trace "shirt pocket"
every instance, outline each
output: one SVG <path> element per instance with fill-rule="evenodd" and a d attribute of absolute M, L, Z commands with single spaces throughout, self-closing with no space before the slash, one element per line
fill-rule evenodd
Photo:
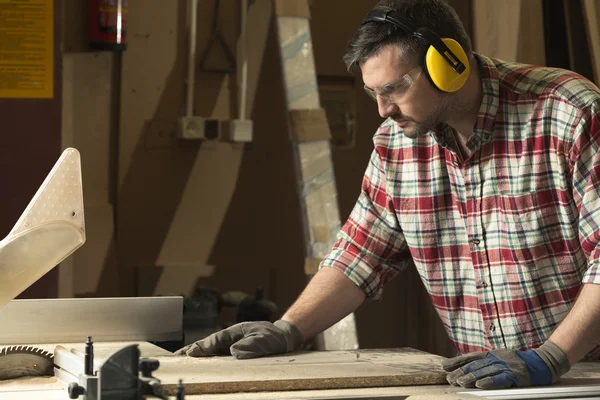
<path fill-rule="evenodd" d="M 499 195 L 500 221 L 500 248 L 503 278 L 506 282 L 503 297 L 508 300 L 505 304 L 513 320 L 514 336 L 523 342 L 514 344 L 527 347 L 541 343 L 548 337 L 568 312 L 574 301 L 573 291 L 581 285 L 581 260 L 578 252 L 573 250 L 578 248 L 576 232 L 572 232 L 574 226 L 570 220 L 571 212 L 548 200 L 547 193 L 534 192 L 520 195 Z"/>

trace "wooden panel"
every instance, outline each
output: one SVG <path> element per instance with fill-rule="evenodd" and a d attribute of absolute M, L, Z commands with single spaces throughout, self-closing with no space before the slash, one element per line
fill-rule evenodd
<path fill-rule="evenodd" d="M 408 348 L 399 349 L 316 352 L 300 353 L 241 361 L 231 357 L 199 358 L 159 357 L 161 367 L 155 374 L 167 388 L 172 395 L 180 377 L 185 383 L 186 394 L 276 391 L 357 388 L 365 387 L 408 386 L 446 384 L 446 374 L 441 368 L 442 357 Z M 575 365 L 561 380 L 562 384 L 581 385 L 600 378 L 600 362 L 583 362 Z M 459 392 L 465 389 L 456 388 Z"/>
<path fill-rule="evenodd" d="M 335 181 L 328 140 L 300 143 L 293 140 L 292 145 L 296 154 L 295 160 L 298 177 L 298 195 L 301 197 L 305 235 L 306 258 L 316 258 L 323 257 L 329 251 L 340 228 L 339 214 L 336 197 Z M 281 49 L 282 67 L 288 111 L 297 110 L 320 109 L 320 104 L 312 51 L 312 44 L 309 26 L 307 18 L 278 17 L 278 35 Z"/>
<path fill-rule="evenodd" d="M 277 388 L 275 393 L 267 391 L 254 392 L 260 388 L 251 387 L 247 392 L 204 394 L 193 394 L 202 390 L 199 380 L 211 374 L 211 369 L 199 369 L 197 364 L 208 367 L 219 363 L 217 371 L 222 369 L 224 365 L 235 365 L 236 375 L 246 365 L 271 360 L 272 365 L 279 359 L 277 368 L 280 377 L 284 373 L 293 358 L 287 357 L 287 363 L 282 356 L 263 359 L 238 361 L 223 357 L 212 359 L 189 359 L 189 369 L 179 375 L 192 379 L 190 385 L 185 379 L 186 393 L 185 399 L 212 400 L 241 399 L 264 400 L 280 399 L 307 400 L 340 399 L 365 399 L 382 398 L 400 400 L 407 397 L 411 399 L 441 399 L 450 400 L 465 399 L 465 388 L 453 387 L 443 382 L 438 385 L 420 385 L 387 387 L 349 388 L 348 382 L 358 382 L 357 376 L 349 378 L 345 385 L 337 377 L 336 382 L 344 387 L 319 390 L 299 390 L 281 391 Z M 53 377 L 35 377 L 0 382 L 0 400 L 8 399 L 12 400 L 66 399 L 66 384 Z M 553 386 L 557 388 L 572 387 L 574 391 L 579 387 L 597 385 L 600 374 L 600 362 L 581 362 L 576 365 Z M 142 356 L 159 358 L 161 365 L 155 375 L 162 378 L 169 392 L 174 395 L 176 384 L 172 381 L 177 377 L 164 378 L 169 374 L 178 374 L 172 368 L 181 368 L 182 359 L 178 357 L 161 357 L 161 350 L 141 343 Z M 291 381 L 296 379 L 296 383 L 321 384 L 327 375 L 319 378 L 322 382 L 307 379 L 328 365 L 330 369 L 351 364 L 342 361 L 337 363 L 316 364 L 318 369 L 307 375 L 301 372 L 300 378 L 291 374 L 285 377 L 284 384 L 291 386 Z M 374 367 L 371 361 L 358 364 L 373 370 L 383 363 L 385 368 L 391 366 L 384 363 L 391 358 L 386 355 Z M 109 346 L 98 347 L 97 355 L 106 356 L 106 349 L 115 349 L 119 343 L 114 343 Z M 229 382 L 222 382 L 218 387 L 216 381 L 208 379 L 208 384 L 219 389 L 226 388 Z M 393 350 L 397 355 L 393 365 L 397 365 L 397 359 L 409 361 L 400 355 L 405 349 Z M 434 360 L 432 372 L 439 371 L 438 361 Z M 306 363 L 303 367 L 295 368 L 296 372 L 309 368 Z M 354 359 L 358 353 L 364 359 L 363 352 L 353 352 Z M 164 371 L 167 375 L 159 375 L 166 365 L 170 366 Z M 260 369 L 263 375 L 268 368 L 263 365 Z M 227 379 L 228 372 L 224 372 L 220 379 Z M 474 393 L 482 393 L 477 389 L 473 389 Z M 373 386 L 379 377 L 373 383 L 366 386 Z M 533 393 L 537 388 L 530 388 Z M 330 352 L 326 354 L 334 354 L 339 352 Z M 237 376 L 233 376 L 233 384 Z M 314 358 L 322 357 L 317 354 Z"/>
<path fill-rule="evenodd" d="M 445 374 L 440 365 L 442 357 L 437 356 L 411 349 L 398 349 L 396 350 L 374 350 L 315 352 L 300 353 L 241 361 L 230 357 L 197 358 L 181 357 L 157 357 L 160 361 L 160 368 L 155 374 L 172 394 L 179 378 L 185 382 L 186 394 L 273 391 L 369 387 L 440 384 L 445 383 Z"/>

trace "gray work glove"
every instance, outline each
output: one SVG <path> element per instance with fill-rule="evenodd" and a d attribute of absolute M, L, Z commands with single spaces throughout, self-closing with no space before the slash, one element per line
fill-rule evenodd
<path fill-rule="evenodd" d="M 524 351 L 501 349 L 485 352 L 475 352 L 444 360 L 441 367 L 448 372 L 447 381 L 452 385 L 468 388 L 497 389 L 512 387 L 521 387 L 543 385 L 548 385 L 557 381 L 559 377 L 569 371 L 570 367 L 569 361 L 561 349 L 550 341 L 547 341 L 537 349 Z"/>
<path fill-rule="evenodd" d="M 218 355 L 232 355 L 238 359 L 246 359 L 281 353 L 291 352 L 299 348 L 304 341 L 304 336 L 293 323 L 279 319 L 273 323 L 264 321 L 258 322 L 242 322 L 215 333 L 205 338 L 176 351 L 173 355 L 185 355 L 193 357 L 204 357 Z"/>

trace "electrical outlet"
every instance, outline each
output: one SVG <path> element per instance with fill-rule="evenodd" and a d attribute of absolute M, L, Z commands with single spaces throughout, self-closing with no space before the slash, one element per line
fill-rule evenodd
<path fill-rule="evenodd" d="M 253 138 L 253 120 L 231 120 L 229 121 L 223 121 L 223 136 L 224 140 L 231 142 L 251 142 Z"/>
<path fill-rule="evenodd" d="M 182 139 L 211 140 L 219 139 L 221 132 L 220 125 L 220 121 L 215 119 L 208 119 L 198 116 L 186 117 L 188 116 L 179 118 L 179 125 L 178 136 Z"/>

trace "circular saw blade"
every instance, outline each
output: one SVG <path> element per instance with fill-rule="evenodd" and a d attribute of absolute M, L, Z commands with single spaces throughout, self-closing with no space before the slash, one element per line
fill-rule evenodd
<path fill-rule="evenodd" d="M 4 380 L 18 378 L 28 376 L 52 376 L 54 367 L 53 354 L 47 351 L 31 346 L 10 346 L 0 349 L 0 380 Z"/>

